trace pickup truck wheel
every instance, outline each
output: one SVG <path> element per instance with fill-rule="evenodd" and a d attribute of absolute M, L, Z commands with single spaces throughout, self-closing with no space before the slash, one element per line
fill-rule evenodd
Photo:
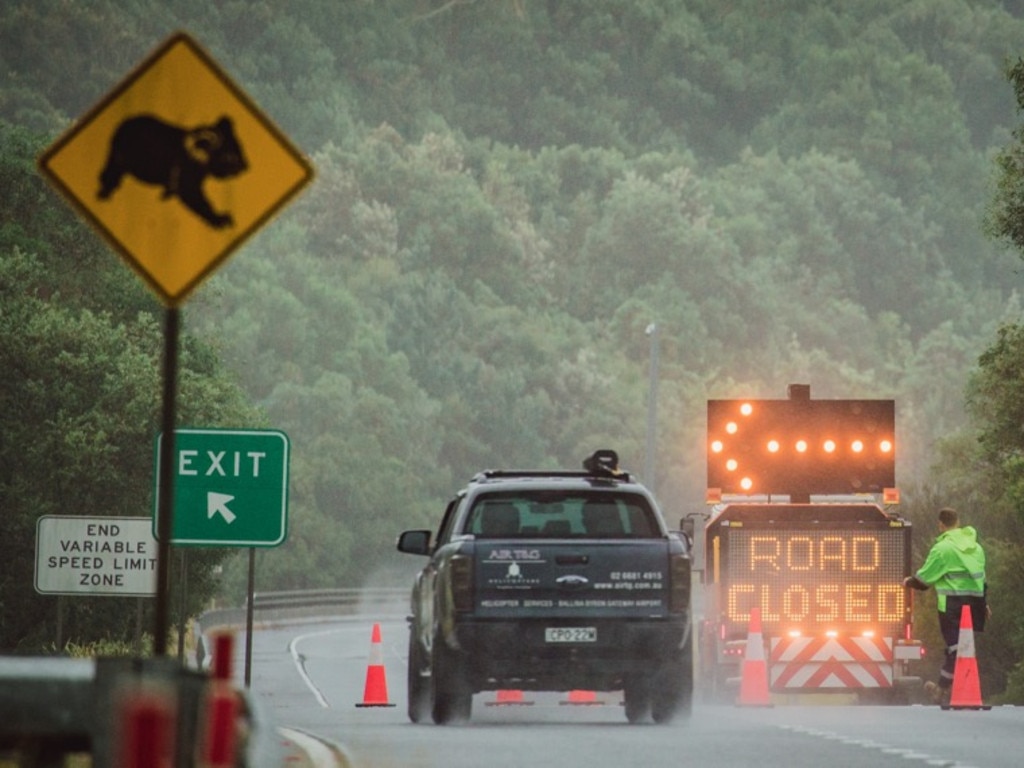
<path fill-rule="evenodd" d="M 472 692 L 463 672 L 459 667 L 457 655 L 446 648 L 442 639 L 435 637 L 433 642 L 431 672 L 431 715 L 434 723 L 440 725 L 469 720 L 471 716 Z"/>
<path fill-rule="evenodd" d="M 411 722 L 418 723 L 425 719 L 430 712 L 430 679 L 428 675 L 429 671 L 425 663 L 425 655 L 422 650 L 415 627 L 410 627 L 407 680 L 408 716 Z"/>
<path fill-rule="evenodd" d="M 651 706 L 652 702 L 649 679 L 646 675 L 639 674 L 628 677 L 624 684 L 624 707 L 627 721 L 634 724 L 646 721 L 651 713 Z"/>
<path fill-rule="evenodd" d="M 663 724 L 671 722 L 678 714 L 689 714 L 690 704 L 692 697 L 692 672 L 682 660 L 673 660 L 662 665 L 654 679 L 657 683 L 651 697 L 651 714 L 655 723 Z"/>
<path fill-rule="evenodd" d="M 678 716 L 689 717 L 692 711 L 693 684 L 693 655 L 691 638 L 686 643 L 679 657 L 663 664 L 655 678 L 658 682 L 652 693 L 652 717 L 656 723 L 668 723 Z"/>

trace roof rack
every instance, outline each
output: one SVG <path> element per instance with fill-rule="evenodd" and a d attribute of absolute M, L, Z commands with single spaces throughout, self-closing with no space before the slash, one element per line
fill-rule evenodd
<path fill-rule="evenodd" d="M 618 456 L 614 451 L 603 449 L 596 452 L 583 461 L 584 470 L 492 469 L 483 470 L 473 477 L 471 482 L 481 482 L 489 479 L 510 478 L 568 478 L 614 480 L 625 482 L 631 482 L 631 477 L 629 473 L 618 468 Z"/>
<path fill-rule="evenodd" d="M 537 478 L 548 477 L 581 478 L 590 477 L 590 473 L 577 470 L 530 470 L 508 469 L 488 469 L 477 473 L 473 478 L 473 482 L 478 482 L 490 479 L 509 478 Z"/>

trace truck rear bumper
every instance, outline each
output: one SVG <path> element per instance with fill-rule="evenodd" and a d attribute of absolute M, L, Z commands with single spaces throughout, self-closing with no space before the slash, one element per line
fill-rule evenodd
<path fill-rule="evenodd" d="M 680 617 L 675 619 L 625 622 L 576 620 L 482 621 L 461 623 L 456 629 L 455 640 L 476 690 L 490 690 L 513 687 L 529 690 L 569 690 L 579 688 L 598 690 L 613 690 L 621 688 L 624 677 L 654 672 L 664 663 L 680 660 L 689 634 L 686 618 Z M 596 632 L 596 640 L 589 642 L 552 642 L 546 638 L 546 629 L 551 628 L 592 627 Z"/>

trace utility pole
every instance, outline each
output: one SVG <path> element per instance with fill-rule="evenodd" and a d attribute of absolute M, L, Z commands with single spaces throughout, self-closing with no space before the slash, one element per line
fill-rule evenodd
<path fill-rule="evenodd" d="M 657 435 L 657 409 L 658 383 L 659 329 L 656 323 L 651 322 L 647 327 L 644 333 L 650 338 L 650 361 L 648 407 L 646 437 L 646 448 L 644 481 L 651 492 L 655 494 L 656 439 Z"/>

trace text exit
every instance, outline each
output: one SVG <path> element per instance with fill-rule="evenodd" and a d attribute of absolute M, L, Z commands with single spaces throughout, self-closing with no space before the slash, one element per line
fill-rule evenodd
<path fill-rule="evenodd" d="M 261 463 L 267 457 L 267 453 L 260 451 L 234 452 L 220 451 L 216 452 L 208 450 L 204 451 L 205 457 L 197 450 L 179 450 L 178 455 L 178 476 L 190 476 L 251 477 L 255 479 L 260 477 Z"/>

